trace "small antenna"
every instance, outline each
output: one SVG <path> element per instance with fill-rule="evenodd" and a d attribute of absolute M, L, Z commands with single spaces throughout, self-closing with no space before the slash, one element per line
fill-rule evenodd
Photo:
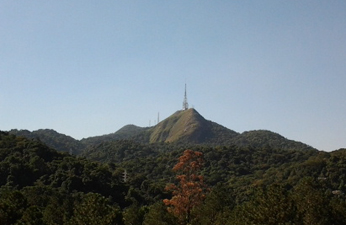
<path fill-rule="evenodd" d="M 161 122 L 160 121 L 160 115 L 158 111 L 158 114 L 157 123 Z"/>
<path fill-rule="evenodd" d="M 189 108 L 187 99 L 187 95 L 186 84 L 185 82 L 185 91 L 183 105 L 183 110 L 187 110 Z"/>

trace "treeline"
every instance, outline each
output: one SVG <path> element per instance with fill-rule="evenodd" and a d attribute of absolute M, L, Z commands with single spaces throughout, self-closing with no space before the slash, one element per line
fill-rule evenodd
<path fill-rule="evenodd" d="M 138 224 L 154 225 L 187 224 L 326 224 L 346 224 L 346 208 L 345 195 L 346 149 L 328 153 L 311 150 L 283 150 L 266 147 L 258 148 L 251 146 L 244 147 L 234 146 L 217 147 L 178 145 L 160 143 L 148 145 L 127 141 L 106 142 L 86 148 L 81 156 L 73 156 L 67 153 L 58 152 L 35 139 L 28 139 L 0 132 L 0 224 L 117 224 L 121 225 Z M 174 198 L 174 192 L 165 188 L 171 183 L 178 185 L 177 174 L 172 170 L 186 149 L 200 152 L 204 162 L 198 172 L 206 186 L 205 196 L 202 201 L 191 208 L 188 221 L 183 220 L 168 211 L 162 200 Z M 123 179 L 126 170 L 127 178 Z"/>

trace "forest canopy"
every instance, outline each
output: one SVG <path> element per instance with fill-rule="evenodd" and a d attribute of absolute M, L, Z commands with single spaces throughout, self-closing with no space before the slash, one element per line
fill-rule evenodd
<path fill-rule="evenodd" d="M 0 224 L 172 224 L 341 224 L 345 224 L 346 218 L 345 186 L 346 162 L 346 149 L 341 149 L 330 153 L 309 149 L 281 149 L 268 146 L 239 146 L 235 145 L 221 146 L 196 145 L 165 143 L 146 144 L 128 140 L 118 140 L 87 147 L 78 155 L 70 155 L 68 151 L 59 152 L 35 138 L 31 139 L 13 135 L 6 132 L 0 132 Z M 173 210 L 179 201 L 174 201 L 181 192 L 194 203 L 183 210 Z M 123 179 L 125 170 L 127 179 Z"/>

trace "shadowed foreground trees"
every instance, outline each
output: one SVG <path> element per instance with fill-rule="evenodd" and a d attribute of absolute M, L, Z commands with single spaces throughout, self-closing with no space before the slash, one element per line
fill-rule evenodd
<path fill-rule="evenodd" d="M 254 192 L 252 199 L 249 201 L 237 206 L 233 212 L 233 224 L 264 224 L 271 225 L 283 224 L 320 225 L 331 225 L 329 224 L 340 225 L 345 224 L 346 220 L 345 208 L 345 198 L 343 197 L 333 196 L 333 194 L 326 194 L 324 188 L 313 179 L 310 177 L 306 177 L 295 187 L 288 191 L 286 187 L 279 185 L 271 185 L 267 187 L 257 188 Z"/>
<path fill-rule="evenodd" d="M 137 145 L 130 141 L 110 143 L 114 148 L 109 148 L 108 163 L 102 163 L 55 151 L 37 140 L 31 140 L 0 132 L 0 224 L 99 224 L 136 225 L 188 225 L 292 224 L 300 225 L 309 224 L 330 225 L 346 224 L 346 175 L 346 148 L 331 153 L 293 150 L 287 151 L 269 148 L 261 149 L 251 147 L 243 148 L 232 146 L 217 147 L 193 146 L 188 151 L 189 146 L 165 145 Z M 121 182 L 124 169 L 128 170 L 130 175 L 127 183 Z M 167 185 L 175 175 L 177 179 L 173 184 Z M 211 188 L 209 192 L 204 182 Z"/>

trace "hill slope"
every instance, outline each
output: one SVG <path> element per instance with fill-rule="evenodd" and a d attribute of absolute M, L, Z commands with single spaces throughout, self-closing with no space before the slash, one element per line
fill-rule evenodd
<path fill-rule="evenodd" d="M 48 129 L 41 129 L 34 131 L 31 132 L 27 130 L 18 130 L 14 129 L 10 131 L 10 133 L 18 136 L 22 136 L 31 139 L 38 139 L 40 140 L 50 147 L 55 149 L 59 151 L 68 152 L 72 154 L 79 154 L 85 147 L 85 145 L 79 141 L 71 137 L 64 134 L 59 133 L 54 130 Z"/>
<path fill-rule="evenodd" d="M 134 137 L 147 130 L 148 128 L 139 127 L 134 125 L 126 125 L 117 131 L 113 133 L 104 135 L 86 138 L 82 139 L 81 142 L 82 143 L 86 145 L 95 145 L 103 142 L 108 141 L 125 140 L 134 139 Z"/>
<path fill-rule="evenodd" d="M 225 142 L 238 135 L 235 131 L 233 131 L 213 122 L 207 120 L 203 117 L 194 109 L 189 109 L 182 111 L 178 111 L 149 130 L 150 134 L 150 143 L 163 142 L 187 142 L 191 144 L 221 144 Z"/>
<path fill-rule="evenodd" d="M 237 146 L 250 146 L 258 148 L 268 147 L 277 149 L 288 150 L 297 150 L 295 149 L 304 150 L 313 149 L 312 147 L 308 145 L 301 142 L 290 140 L 274 132 L 266 130 L 254 130 L 252 131 L 247 131 L 237 136 L 232 139 L 232 143 Z"/>

